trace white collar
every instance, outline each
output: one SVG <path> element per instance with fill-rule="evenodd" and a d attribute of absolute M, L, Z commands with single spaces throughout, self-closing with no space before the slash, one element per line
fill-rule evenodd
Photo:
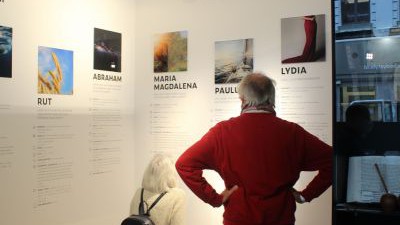
<path fill-rule="evenodd" d="M 244 113 L 271 113 L 270 111 L 255 109 L 245 109 L 242 111 L 242 115 Z"/>

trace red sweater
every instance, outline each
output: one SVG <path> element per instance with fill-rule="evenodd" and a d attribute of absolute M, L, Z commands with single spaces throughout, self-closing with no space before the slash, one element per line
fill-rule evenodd
<path fill-rule="evenodd" d="M 235 225 L 281 225 L 294 224 L 295 219 L 294 215 L 296 204 L 291 189 L 298 179 L 301 171 L 320 171 L 301 193 L 304 198 L 309 201 L 323 193 L 332 184 L 332 148 L 296 124 L 277 118 L 274 114 L 260 113 L 246 113 L 236 117 L 219 123 L 215 126 L 196 143 L 183 153 L 175 164 L 179 174 L 188 187 L 203 201 L 215 207 L 222 206 L 222 196 L 202 177 L 202 170 L 209 169 L 217 171 L 224 181 L 227 188 L 238 185 L 238 189 L 233 193 L 225 204 L 224 224 Z"/>

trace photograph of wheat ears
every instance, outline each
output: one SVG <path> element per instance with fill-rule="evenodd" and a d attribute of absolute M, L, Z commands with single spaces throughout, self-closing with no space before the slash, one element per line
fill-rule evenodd
<path fill-rule="evenodd" d="M 45 47 L 40 46 L 38 52 L 38 94 L 49 94 L 72 95 L 73 93 L 73 52 L 68 50 Z"/>

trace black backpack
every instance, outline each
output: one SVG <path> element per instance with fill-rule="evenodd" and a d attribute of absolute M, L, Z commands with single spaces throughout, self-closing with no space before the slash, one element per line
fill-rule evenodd
<path fill-rule="evenodd" d="M 139 215 L 136 215 L 134 214 L 130 216 L 122 221 L 121 225 L 155 225 L 155 224 L 150 218 L 150 211 L 159 201 L 166 193 L 166 192 L 161 193 L 157 198 L 150 206 L 145 213 L 144 206 L 145 202 L 143 200 L 143 196 L 144 190 L 142 187 L 141 193 L 141 197 L 139 207 Z"/>

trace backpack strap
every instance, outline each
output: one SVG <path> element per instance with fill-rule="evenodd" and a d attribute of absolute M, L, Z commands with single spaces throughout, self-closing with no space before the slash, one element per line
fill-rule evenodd
<path fill-rule="evenodd" d="M 145 214 L 144 207 L 144 203 L 143 198 L 144 188 L 142 188 L 141 193 L 139 207 L 139 215 L 143 215 Z"/>
<path fill-rule="evenodd" d="M 160 194 L 155 201 L 151 204 L 146 213 L 146 215 L 150 215 L 150 211 L 159 201 L 167 192 L 164 192 Z"/>

